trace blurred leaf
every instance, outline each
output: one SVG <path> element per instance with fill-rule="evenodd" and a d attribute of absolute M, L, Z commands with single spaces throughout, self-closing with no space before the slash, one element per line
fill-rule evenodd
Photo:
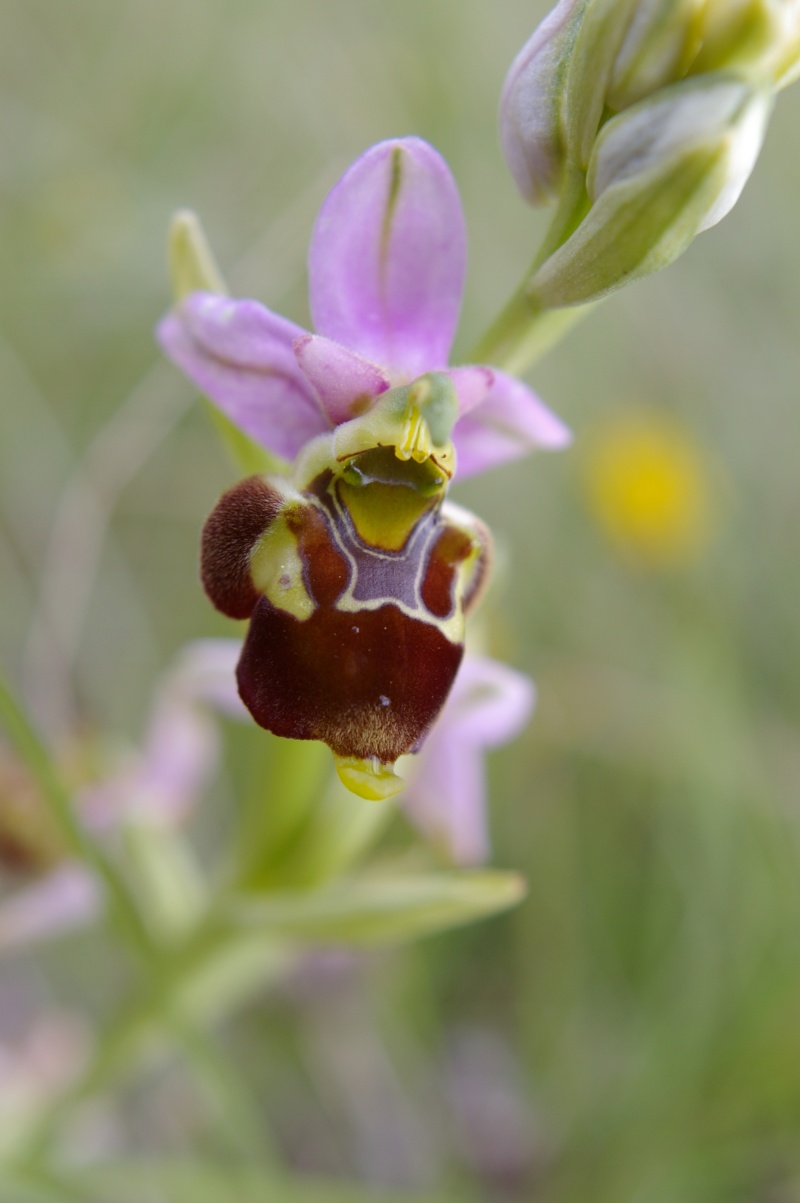
<path fill-rule="evenodd" d="M 347 872 L 371 846 L 395 812 L 393 800 L 366 800 L 355 796 L 335 778 L 306 812 L 302 822 L 293 833 L 292 838 L 256 882 L 259 887 L 269 890 L 307 888 Z"/>
<path fill-rule="evenodd" d="M 352 870 L 396 812 L 392 800 L 376 801 L 359 798 L 346 789 L 332 770 L 330 751 L 322 743 L 274 738 L 258 741 L 265 753 L 252 758 L 252 779 L 242 792 L 244 800 L 235 872 L 244 891 L 253 893 L 307 889 Z"/>
<path fill-rule="evenodd" d="M 343 881 L 312 893 L 287 893 L 271 895 L 268 899 L 237 903 L 232 913 L 238 923 L 250 928 L 263 928 L 265 932 L 310 941 L 328 941 L 357 944 L 400 942 L 443 931 L 504 910 L 521 900 L 525 892 L 525 881 L 517 874 L 507 872 L 455 871 L 450 873 L 422 875 L 414 877 L 368 876 Z"/>
<path fill-rule="evenodd" d="M 317 809 L 331 773 L 330 755 L 327 748 L 317 741 L 295 741 L 271 736 L 259 728 L 236 732 L 238 741 L 233 750 L 248 767 L 239 790 L 241 813 L 238 834 L 235 871 L 246 889 L 256 889 L 266 884 L 283 886 L 297 884 L 284 876 L 287 859 L 292 859 L 294 846 L 306 832 L 310 815 Z"/>
<path fill-rule="evenodd" d="M 246 931 L 233 938 L 227 933 L 220 943 L 213 947 L 211 955 L 198 957 L 198 963 L 189 968 L 183 976 L 177 1000 L 178 1011 L 199 1025 L 208 1024 L 228 1015 L 254 994 L 263 991 L 282 976 L 293 961 L 290 951 L 280 942 Z"/>
<path fill-rule="evenodd" d="M 2 1169 L 0 1173 L 0 1197 L 4 1203 L 67 1203 L 75 1198 L 72 1193 L 66 1194 L 64 1188 L 33 1176 L 18 1177 L 13 1171 Z"/>
<path fill-rule="evenodd" d="M 206 901 L 206 886 L 189 845 L 180 833 L 155 823 L 133 818 L 123 824 L 121 832 L 128 861 L 135 873 L 136 893 L 150 927 L 167 939 L 178 939 L 193 928 L 202 914 Z"/>
<path fill-rule="evenodd" d="M 290 1182 L 253 1172 L 239 1172 L 221 1169 L 213 1164 L 184 1161 L 163 1161 L 159 1162 L 118 1162 L 71 1179 L 76 1189 L 80 1190 L 81 1203 L 107 1203 L 113 1198 L 114 1203 L 141 1203 L 152 1198 L 160 1203 L 296 1203 L 373 1203 L 378 1196 L 382 1203 L 455 1203 L 442 1196 L 423 1196 L 394 1192 L 377 1192 L 310 1178 L 305 1183 L 295 1180 Z"/>

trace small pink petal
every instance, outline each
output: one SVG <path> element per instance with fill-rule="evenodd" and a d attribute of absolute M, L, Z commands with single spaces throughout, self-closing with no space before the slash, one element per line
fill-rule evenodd
<path fill-rule="evenodd" d="M 457 393 L 459 404 L 459 412 L 461 416 L 469 412 L 485 399 L 493 386 L 495 377 L 494 370 L 485 366 L 469 365 L 448 369 L 445 374 L 450 377 Z"/>
<path fill-rule="evenodd" d="M 297 365 L 292 345 L 305 331 L 253 300 L 235 301 L 209 293 L 193 293 L 164 318 L 157 331 L 163 350 L 233 423 L 258 442 L 280 456 L 292 459 L 309 439 L 330 428 L 314 391 Z"/>
<path fill-rule="evenodd" d="M 346 422 L 363 413 L 370 407 L 375 397 L 390 387 L 389 376 L 379 367 L 338 343 L 321 336 L 303 335 L 294 343 L 294 350 L 300 368 L 319 397 L 323 408 L 329 420 L 334 426 Z"/>
<path fill-rule="evenodd" d="M 523 382 L 496 369 L 492 369 L 494 378 L 492 386 L 482 399 L 456 423 L 453 439 L 457 454 L 457 476 L 463 478 L 524 456 L 537 449 L 556 450 L 569 446 L 572 437 L 568 427 L 540 401 L 538 397 Z"/>
<path fill-rule="evenodd" d="M 515 738 L 527 723 L 532 714 L 535 702 L 535 686 L 527 676 L 489 657 L 468 653 L 464 658 L 451 695 L 443 713 L 463 741 L 473 741 L 478 747 L 487 748 L 499 746 Z"/>
<path fill-rule="evenodd" d="M 309 259 L 311 313 L 317 331 L 410 380 L 424 372 L 445 367 L 457 322 L 466 268 L 466 233 L 459 195 L 448 166 L 431 146 L 416 137 L 382 142 L 371 148 L 351 166 L 323 204 L 313 233 Z"/>
<path fill-rule="evenodd" d="M 473 864 L 485 860 L 488 853 L 484 751 L 513 739 L 526 724 L 533 710 L 535 695 L 533 683 L 525 676 L 489 658 L 466 654 L 446 706 L 419 755 L 415 776 L 404 796 L 404 807 L 412 820 L 432 842 L 440 846 L 456 863 Z"/>
<path fill-rule="evenodd" d="M 419 766 L 419 773 L 402 797 L 403 806 L 412 822 L 430 842 L 454 863 L 463 865 L 480 864 L 488 858 L 489 848 L 486 811 L 486 785 L 483 758 L 475 749 L 462 747 L 457 740 L 437 739 L 435 745 L 436 728 L 427 742 L 432 746 L 429 760 Z"/>

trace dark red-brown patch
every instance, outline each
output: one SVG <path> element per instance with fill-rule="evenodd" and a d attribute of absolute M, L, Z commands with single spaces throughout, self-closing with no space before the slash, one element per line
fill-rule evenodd
<path fill-rule="evenodd" d="M 201 579 L 207 594 L 216 608 L 231 618 L 241 619 L 249 617 L 259 597 L 250 575 L 250 556 L 257 541 L 275 519 L 284 502 L 280 493 L 261 476 L 252 476 L 240 482 L 224 494 L 205 523 L 201 540 Z"/>
<path fill-rule="evenodd" d="M 255 609 L 237 672 L 241 697 L 257 722 L 277 735 L 298 739 L 318 739 L 327 743 L 335 753 L 345 757 L 376 758 L 388 764 L 420 743 L 445 702 L 463 654 L 463 646 L 449 642 L 435 626 L 410 617 L 390 603 L 376 610 L 345 613 L 323 606 L 302 622 L 262 598 Z"/>
<path fill-rule="evenodd" d="M 333 605 L 347 587 L 351 572 L 350 565 L 335 544 L 327 517 L 311 503 L 288 511 L 286 517 L 288 527 L 296 537 L 298 551 L 303 567 L 303 579 L 308 593 L 316 603 L 326 606 Z"/>
<path fill-rule="evenodd" d="M 421 598 L 425 606 L 433 616 L 444 619 L 453 613 L 455 606 L 454 586 L 458 567 L 473 551 L 473 543 L 468 534 L 455 526 L 443 525 L 439 534 L 429 552 L 421 587 Z"/>
<path fill-rule="evenodd" d="M 306 493 L 317 497 L 322 500 L 329 499 L 329 491 L 331 483 L 334 478 L 334 473 L 330 468 L 326 468 L 316 477 L 312 480 L 305 491 Z"/>

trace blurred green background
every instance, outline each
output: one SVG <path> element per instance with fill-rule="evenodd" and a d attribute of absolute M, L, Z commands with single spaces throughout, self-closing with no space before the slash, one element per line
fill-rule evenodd
<path fill-rule="evenodd" d="M 288 1165 L 344 1178 L 461 1198 L 566 1203 L 782 1203 L 800 1198 L 800 673 L 797 530 L 800 517 L 799 87 L 781 96 L 758 167 L 735 211 L 667 271 L 603 303 L 536 368 L 531 382 L 577 432 L 571 453 L 528 460 L 457 487 L 455 496 L 492 524 L 502 566 L 485 623 L 490 651 L 536 678 L 540 705 L 528 733 L 491 760 L 493 860 L 530 878 L 529 899 L 509 916 L 356 964 L 335 959 L 251 1006 L 225 1033 Z M 466 209 L 472 257 L 459 345 L 463 355 L 509 293 L 540 239 L 546 218 L 525 208 L 505 171 L 496 140 L 496 104 L 507 65 L 545 10 L 543 4 L 454 0 L 5 0 L 0 11 L 0 657 L 55 741 L 76 703 L 85 722 L 129 739 L 140 731 L 154 677 L 186 639 L 234 631 L 203 599 L 195 569 L 200 523 L 235 474 L 190 386 L 157 354 L 151 329 L 168 304 L 164 239 L 171 210 L 188 204 L 200 213 L 231 287 L 306 323 L 304 253 L 317 205 L 345 166 L 374 140 L 415 132 L 435 143 L 453 167 Z M 645 428 L 663 453 L 666 492 L 677 489 L 677 535 L 649 529 L 629 432 Z M 143 1101 L 141 1142 L 194 1140 L 171 1083 Z M 24 959 L 3 964 L 0 1003 L 18 975 L 35 973 L 42 990 L 78 994 L 68 972 Z M 607 500 L 629 470 L 633 500 Z"/>

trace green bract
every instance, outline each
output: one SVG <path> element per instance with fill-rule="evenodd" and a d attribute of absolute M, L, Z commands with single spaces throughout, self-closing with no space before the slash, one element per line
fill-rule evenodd
<path fill-rule="evenodd" d="M 701 28 L 701 13 L 696 0 L 640 0 L 636 7 L 616 56 L 608 86 L 607 101 L 609 108 L 618 112 L 659 89 L 684 77 L 695 57 L 700 44 Z"/>

